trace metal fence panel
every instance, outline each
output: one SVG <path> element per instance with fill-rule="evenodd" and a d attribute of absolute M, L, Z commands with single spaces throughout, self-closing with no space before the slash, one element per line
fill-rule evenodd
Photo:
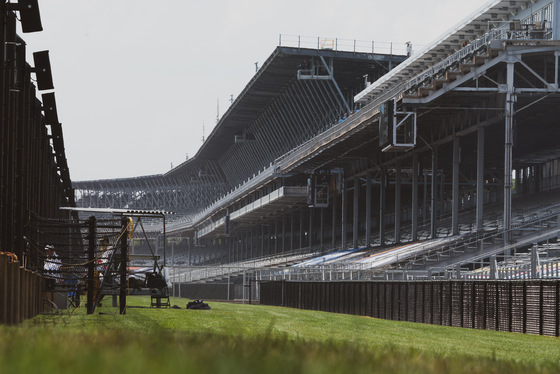
<path fill-rule="evenodd" d="M 273 305 L 281 305 L 289 307 L 359 315 L 367 315 L 377 318 L 453 326 L 556 336 L 560 336 L 560 280 L 519 280 L 513 281 L 479 280 L 450 280 L 446 281 L 393 281 L 301 282 L 292 281 L 264 282 L 260 285 L 260 304 Z"/>

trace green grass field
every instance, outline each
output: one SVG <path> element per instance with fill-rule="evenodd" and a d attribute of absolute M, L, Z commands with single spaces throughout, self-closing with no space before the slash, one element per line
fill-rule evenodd
<path fill-rule="evenodd" d="M 118 308 L 110 307 L 110 299 L 104 300 L 104 306 L 97 309 L 95 315 L 87 316 L 82 308 L 73 314 L 45 315 L 34 318 L 17 327 L 0 327 L 0 373 L 279 373 L 560 373 L 560 339 L 556 338 L 388 321 L 364 317 L 254 305 L 245 305 L 211 302 L 212 310 L 185 310 L 186 299 L 172 299 L 181 309 L 150 309 L 148 297 L 129 297 L 126 316 L 118 315 Z"/>

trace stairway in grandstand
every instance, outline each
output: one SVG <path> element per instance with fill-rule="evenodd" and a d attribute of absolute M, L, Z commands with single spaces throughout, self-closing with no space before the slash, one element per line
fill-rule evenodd
<path fill-rule="evenodd" d="M 421 98 L 428 97 L 440 90 L 445 89 L 455 82 L 459 83 L 462 78 L 473 79 L 465 76 L 485 64 L 490 65 L 490 61 L 498 57 L 503 47 L 501 41 L 503 37 L 504 30 L 497 29 L 470 43 L 465 45 L 458 51 L 441 62 L 435 65 L 427 71 L 419 75 L 404 88 L 407 98 Z"/>

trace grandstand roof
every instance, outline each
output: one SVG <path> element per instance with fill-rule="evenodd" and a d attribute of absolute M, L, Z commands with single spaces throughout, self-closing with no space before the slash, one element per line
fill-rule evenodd
<path fill-rule="evenodd" d="M 234 136 L 240 133 L 247 124 L 254 120 L 267 109 L 271 102 L 282 94 L 284 88 L 292 81 L 296 79 L 299 66 L 307 58 L 321 56 L 325 58 L 333 58 L 335 79 L 343 92 L 347 89 L 357 87 L 363 82 L 363 78 L 355 71 L 378 70 L 380 75 L 385 74 L 389 62 L 395 65 L 405 60 L 407 56 L 338 51 L 327 49 L 311 49 L 279 46 L 273 52 L 222 117 L 193 159 L 210 160 L 217 160 L 234 141 Z M 188 160 L 165 175 L 172 175 L 180 171 L 182 167 L 190 164 Z"/>
<path fill-rule="evenodd" d="M 397 84 L 405 82 L 429 67 L 461 48 L 461 44 L 475 39 L 486 32 L 490 28 L 497 28 L 501 23 L 508 22 L 512 15 L 516 15 L 520 10 L 527 7 L 527 2 L 523 1 L 499 0 L 492 0 L 471 14 L 458 24 L 421 50 L 415 53 L 411 57 L 358 94 L 354 98 L 356 102 L 369 101 Z"/>

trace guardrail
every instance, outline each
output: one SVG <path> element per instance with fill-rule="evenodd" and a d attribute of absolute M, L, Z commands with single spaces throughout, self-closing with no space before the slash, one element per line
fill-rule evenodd
<path fill-rule="evenodd" d="M 399 54 L 403 55 L 407 53 L 407 43 L 402 43 L 384 42 L 366 41 L 354 39 L 349 39 L 326 37 L 315 37 L 296 35 L 279 34 L 279 47 L 309 48 L 307 49 L 330 50 L 343 52 L 388 54 L 387 55 Z"/>

